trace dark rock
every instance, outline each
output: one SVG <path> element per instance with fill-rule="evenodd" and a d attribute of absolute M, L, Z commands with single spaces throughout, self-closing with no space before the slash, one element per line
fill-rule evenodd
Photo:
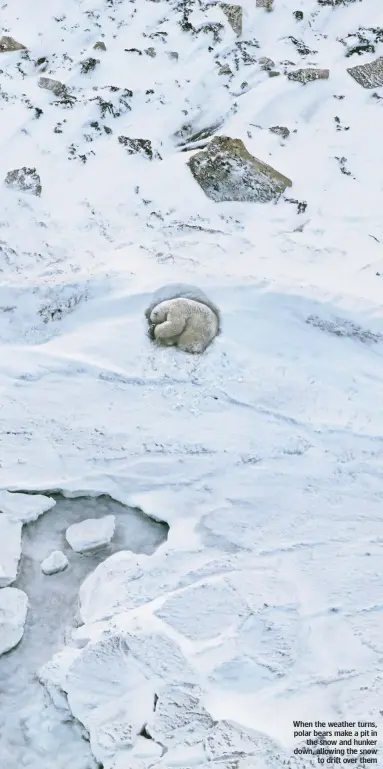
<path fill-rule="evenodd" d="M 301 83 L 306 84 L 315 80 L 322 79 L 329 79 L 329 69 L 303 68 L 288 73 L 287 78 L 292 81 L 296 81 Z"/>
<path fill-rule="evenodd" d="M 11 37 L 7 36 L 2 36 L 0 39 L 0 52 L 11 52 L 15 51 L 26 50 L 26 46 L 18 42 Z"/>
<path fill-rule="evenodd" d="M 82 62 L 81 62 L 80 66 L 82 74 L 86 74 L 94 70 L 96 67 L 100 62 L 100 60 L 90 57 Z"/>
<path fill-rule="evenodd" d="M 272 132 L 280 136 L 284 139 L 289 138 L 287 137 L 291 134 L 288 128 L 283 126 L 273 126 L 268 129 Z"/>
<path fill-rule="evenodd" d="M 218 22 L 214 23 L 209 21 L 208 23 L 201 25 L 198 30 L 198 33 L 212 34 L 214 43 L 218 43 L 222 41 L 222 36 L 224 32 L 224 25 Z"/>
<path fill-rule="evenodd" d="M 242 34 L 243 11 L 242 6 L 226 3 L 219 3 L 220 7 L 224 13 L 227 18 L 230 25 L 235 33 L 239 36 Z"/>
<path fill-rule="evenodd" d="M 223 64 L 225 65 L 220 66 L 220 68 L 218 71 L 218 75 L 226 75 L 231 76 L 234 74 L 233 73 L 229 65 L 227 64 Z"/>
<path fill-rule="evenodd" d="M 291 180 L 284 176 L 268 165 L 259 160 L 250 154 L 241 140 L 223 136 L 218 136 L 213 139 L 204 151 L 198 152 L 189 159 L 188 164 L 193 176 L 208 197 L 216 202 L 232 201 L 255 202 L 267 202 L 278 198 L 287 187 L 292 185 Z"/>
<path fill-rule="evenodd" d="M 289 36 L 289 38 L 288 38 L 294 45 L 301 56 L 313 55 L 317 53 L 317 52 L 318 51 L 312 50 L 302 41 L 297 39 L 293 36 Z"/>
<path fill-rule="evenodd" d="M 104 42 L 102 41 L 97 41 L 93 47 L 95 50 L 99 50 L 106 51 L 106 46 Z"/>
<path fill-rule="evenodd" d="M 8 172 L 4 182 L 6 186 L 13 190 L 17 190 L 38 196 L 41 196 L 42 189 L 40 177 L 35 168 L 22 167 L 22 168 L 13 170 Z"/>
<path fill-rule="evenodd" d="M 367 89 L 379 87 L 383 85 L 383 56 L 382 56 L 370 62 L 347 69 L 347 72 L 355 79 L 358 84 Z"/>
<path fill-rule="evenodd" d="M 123 136 L 119 136 L 118 139 L 119 143 L 123 145 L 128 153 L 129 155 L 135 154 L 139 154 L 145 156 L 151 160 L 156 159 L 162 159 L 158 152 L 153 151 L 152 144 L 151 140 L 139 139 L 134 139 L 129 137 Z"/>
<path fill-rule="evenodd" d="M 51 91 L 54 95 L 59 96 L 63 95 L 68 91 L 65 85 L 59 81 L 50 78 L 44 77 L 40 77 L 38 82 L 38 86 L 42 89 Z"/>
<path fill-rule="evenodd" d="M 275 66 L 275 62 L 271 59 L 267 57 L 261 57 L 258 61 L 258 63 L 260 67 L 263 71 L 271 71 Z"/>

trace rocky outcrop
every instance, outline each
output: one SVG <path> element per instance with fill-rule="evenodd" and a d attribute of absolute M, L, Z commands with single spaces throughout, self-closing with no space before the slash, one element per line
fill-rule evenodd
<path fill-rule="evenodd" d="M 288 73 L 287 78 L 292 81 L 296 81 L 305 84 L 319 79 L 323 80 L 329 78 L 329 69 L 306 68 L 302 68 Z"/>
<path fill-rule="evenodd" d="M 237 36 L 241 36 L 242 32 L 243 11 L 242 6 L 226 3 L 219 3 L 220 7 L 227 18 L 230 25 Z"/>
<path fill-rule="evenodd" d="M 261 8 L 263 8 L 269 11 L 273 10 L 274 0 L 256 0 L 256 7 Z"/>
<path fill-rule="evenodd" d="M 161 157 L 157 151 L 153 150 L 152 144 L 151 140 L 145 139 L 134 139 L 129 137 L 123 136 L 119 136 L 118 139 L 119 143 L 123 145 L 130 156 L 134 154 L 139 154 L 144 156 L 151 160 L 156 159 L 161 159 Z"/>
<path fill-rule="evenodd" d="M 290 136 L 290 131 L 287 127 L 283 126 L 273 126 L 269 128 L 270 132 L 280 136 L 284 139 L 288 138 L 289 134 Z"/>
<path fill-rule="evenodd" d="M 258 61 L 259 67 L 260 65 L 261 70 L 266 71 L 271 71 L 275 66 L 275 62 L 271 59 L 267 57 L 261 57 Z"/>
<path fill-rule="evenodd" d="M 8 172 L 4 182 L 6 186 L 12 189 L 17 190 L 38 196 L 41 196 L 42 190 L 41 181 L 40 177 L 35 168 L 22 167 L 22 168 L 13 170 Z"/>
<path fill-rule="evenodd" d="M 195 179 L 209 198 L 216 202 L 232 201 L 253 202 L 267 202 L 278 198 L 292 182 L 269 165 L 252 156 L 247 150 L 242 140 L 223 136 L 217 136 L 211 141 L 206 149 L 193 155 L 188 162 L 189 167 Z"/>
<path fill-rule="evenodd" d="M 11 37 L 7 36 L 2 36 L 0 39 L 0 53 L 5 52 L 11 52 L 15 51 L 26 50 L 26 46 L 18 42 Z"/>
<path fill-rule="evenodd" d="M 94 50 L 99 50 L 106 51 L 106 46 L 104 42 L 103 41 L 100 41 L 96 42 L 94 46 L 93 45 Z"/>
<path fill-rule="evenodd" d="M 65 85 L 59 81 L 51 78 L 45 77 L 40 77 L 38 82 L 38 86 L 43 89 L 51 91 L 55 96 L 61 96 L 67 93 L 67 89 Z"/>
<path fill-rule="evenodd" d="M 359 84 L 363 87 L 368 89 L 383 86 L 383 56 L 382 56 L 370 62 L 352 67 L 347 69 L 347 71 L 356 81 Z"/>

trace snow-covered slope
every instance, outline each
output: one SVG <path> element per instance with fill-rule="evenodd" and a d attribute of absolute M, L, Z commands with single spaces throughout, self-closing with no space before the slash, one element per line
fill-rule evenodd
<path fill-rule="evenodd" d="M 275 0 L 272 12 L 244 0 L 242 34 L 238 37 L 219 4 L 189 0 L 12 0 L 1 7 L 1 33 L 26 46 L 26 50 L 0 53 L 0 260 L 0 483 L 3 490 L 107 494 L 171 525 L 168 539 L 153 556 L 118 553 L 99 566 L 80 588 L 80 608 L 83 624 L 41 673 L 42 680 L 83 725 L 96 760 L 107 769 L 279 767 L 289 754 L 293 766 L 310 767 L 310 758 L 293 756 L 292 718 L 382 721 L 383 673 L 382 557 L 383 431 L 383 180 L 382 173 L 383 87 L 365 89 L 346 69 L 383 55 L 383 9 L 380 0 L 328 4 L 314 0 Z M 243 140 L 248 151 L 292 180 L 293 185 L 277 203 L 216 203 L 204 195 L 186 161 L 213 133 Z M 152 290 L 177 281 L 199 284 L 221 308 L 223 332 L 202 357 L 152 347 L 143 315 Z M 1 184 L 10 171 L 34 167 L 41 180 L 41 196 Z M 288 79 L 288 73 L 304 67 L 329 69 L 329 77 L 304 84 Z M 129 153 L 121 137 L 150 140 L 153 157 Z M 39 86 L 40 77 L 61 81 L 56 94 Z M 272 78 L 259 59 L 272 58 Z"/>

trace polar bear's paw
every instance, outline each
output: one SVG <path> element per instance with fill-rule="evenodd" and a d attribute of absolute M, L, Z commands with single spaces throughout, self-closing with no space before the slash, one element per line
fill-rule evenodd
<path fill-rule="evenodd" d="M 152 337 L 159 344 L 167 346 L 178 346 L 181 350 L 194 354 L 201 354 L 213 340 L 219 331 L 219 319 L 214 311 L 208 306 L 198 301 L 186 298 L 180 297 L 162 301 L 153 308 L 148 319 Z"/>

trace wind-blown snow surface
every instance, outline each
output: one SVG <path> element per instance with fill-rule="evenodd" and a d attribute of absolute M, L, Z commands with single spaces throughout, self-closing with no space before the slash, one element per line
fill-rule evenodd
<path fill-rule="evenodd" d="M 214 719 L 233 719 L 292 748 L 292 719 L 365 719 L 380 722 L 383 693 L 382 639 L 383 347 L 383 184 L 382 177 L 383 89 L 364 90 L 345 69 L 383 54 L 383 35 L 374 35 L 375 54 L 348 57 L 340 39 L 363 28 L 383 28 L 383 9 L 379 0 L 323 8 L 314 0 L 275 0 L 272 14 L 256 8 L 254 0 L 245 1 L 241 46 L 218 6 L 195 3 L 103 0 L 17 1 L 2 6 L 2 31 L 28 46 L 29 54 L 1 53 L 1 179 L 13 168 L 36 167 L 43 183 L 41 199 L 2 188 L 0 316 L 1 453 L 0 482 L 4 490 L 61 490 L 72 495 L 106 493 L 170 524 L 169 539 L 153 556 L 114 555 L 86 580 L 80 591 L 82 626 L 41 676 L 57 699 L 64 690 L 69 708 L 89 733 L 93 754 L 108 769 L 205 765 L 214 759 L 218 768 L 235 766 L 228 757 L 257 752 L 280 766 L 277 749 Z M 300 215 L 295 204 L 217 204 L 207 199 L 192 177 L 174 134 L 190 122 L 190 134 L 220 123 L 219 133 L 244 140 L 248 150 L 293 180 L 290 197 L 308 204 Z M 143 313 L 152 289 L 176 280 L 200 285 L 222 309 L 223 332 L 204 356 L 194 357 L 154 348 L 147 337 Z M 43 56 L 49 60 L 44 74 L 72 86 L 76 102 L 65 107 L 37 85 Z M 330 69 L 330 79 L 304 85 L 288 81 L 283 71 L 311 65 Z M 150 139 L 163 160 L 128 155 L 118 136 Z M 193 9 L 188 21 L 198 30 L 207 20 L 224 24 L 220 42 L 202 28 L 198 35 L 181 28 L 184 5 Z M 178 697 L 194 728 L 187 734 L 172 720 Z M 272 57 L 281 75 L 270 79 L 256 62 L 262 56 Z M 233 67 L 233 79 L 218 74 L 217 59 Z M 90 57 L 100 60 L 93 71 L 84 74 L 80 63 Z M 277 124 L 290 128 L 286 141 L 268 130 Z M 312 53 L 300 54 L 291 37 L 304 41 Z M 92 50 L 103 39 L 107 50 Z M 301 8 L 303 22 L 292 14 Z"/>

